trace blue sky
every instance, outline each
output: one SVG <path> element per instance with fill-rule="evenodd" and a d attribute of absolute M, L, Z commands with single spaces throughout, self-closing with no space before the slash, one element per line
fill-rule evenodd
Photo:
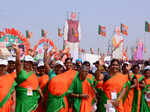
<path fill-rule="evenodd" d="M 1 0 L 0 15 L 0 29 L 8 27 L 14 27 L 22 31 L 25 35 L 25 30 L 29 30 L 33 32 L 33 38 L 31 39 L 32 47 L 40 38 L 40 30 L 43 28 L 48 31 L 48 36 L 55 42 L 57 46 L 62 47 L 62 38 L 58 40 L 57 33 L 57 28 L 63 26 L 67 17 L 67 12 L 75 11 L 80 13 L 80 21 L 82 29 L 82 34 L 81 47 L 87 49 L 91 47 L 94 48 L 98 48 L 102 51 L 106 50 L 107 42 L 109 40 L 112 38 L 113 31 L 115 26 L 119 26 L 121 22 L 122 23 L 127 24 L 129 28 L 129 36 L 125 38 L 125 45 L 129 47 L 129 51 L 131 46 L 135 46 L 136 39 L 142 38 L 146 43 L 145 48 L 150 49 L 150 47 L 148 46 L 150 34 L 148 33 L 144 33 L 144 24 L 145 20 L 150 20 L 150 8 L 149 3 L 150 5 L 150 0 Z M 97 28 L 99 24 L 105 25 L 108 31 L 106 39 L 97 35 Z M 150 50 L 148 50 L 147 54 L 145 55 L 147 58 L 149 53 L 150 55 Z"/>

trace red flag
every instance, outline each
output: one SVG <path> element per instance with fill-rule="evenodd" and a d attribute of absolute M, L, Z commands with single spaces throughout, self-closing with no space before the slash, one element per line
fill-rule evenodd
<path fill-rule="evenodd" d="M 99 25 L 98 30 L 98 34 L 102 36 L 106 37 L 106 27 L 104 26 Z"/>
<path fill-rule="evenodd" d="M 63 36 L 63 33 L 61 28 L 58 28 L 58 36 L 61 37 Z"/>

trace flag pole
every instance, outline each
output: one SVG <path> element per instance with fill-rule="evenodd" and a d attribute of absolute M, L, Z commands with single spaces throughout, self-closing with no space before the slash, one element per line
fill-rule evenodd
<path fill-rule="evenodd" d="M 146 25 L 145 27 L 146 23 L 145 22 L 144 27 L 144 46 L 143 44 L 144 50 L 146 47 Z M 145 51 L 144 52 L 144 60 L 145 58 Z"/>
<path fill-rule="evenodd" d="M 114 32 L 114 27 L 116 27 L 112 24 L 111 23 L 110 28 L 111 32 L 110 32 L 109 36 L 110 34 L 110 39 L 108 40 L 109 42 L 109 46 L 110 52 L 109 50 L 110 53 L 109 54 L 112 58 L 113 51 L 113 47 L 111 41 L 112 43 L 112 39 Z"/>
<path fill-rule="evenodd" d="M 144 46 L 144 52 L 143 50 L 144 54 L 144 59 L 146 59 L 146 54 L 145 50 L 146 46 L 146 32 L 144 32 L 144 43 L 143 48 Z"/>

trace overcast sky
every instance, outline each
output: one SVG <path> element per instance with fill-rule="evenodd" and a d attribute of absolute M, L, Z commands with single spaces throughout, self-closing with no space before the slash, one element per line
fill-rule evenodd
<path fill-rule="evenodd" d="M 145 40 L 145 47 L 147 48 L 147 52 L 146 57 L 150 54 L 150 46 L 148 45 L 150 42 L 149 37 L 150 39 L 150 34 L 144 32 L 144 24 L 147 19 L 150 23 L 150 0 L 1 0 L 0 13 L 0 27 L 1 31 L 3 28 L 10 27 L 8 28 L 14 27 L 19 30 L 25 34 L 25 30 L 29 30 L 33 32 L 33 38 L 31 39 L 32 47 L 40 38 L 40 30 L 43 28 L 48 31 L 48 35 L 55 43 L 60 49 L 62 46 L 62 39 L 57 37 L 57 27 L 63 27 L 67 17 L 67 12 L 75 11 L 80 13 L 79 17 L 82 29 L 82 34 L 81 47 L 86 49 L 90 48 L 98 48 L 102 51 L 107 49 L 108 40 L 111 40 L 113 33 L 114 27 L 119 26 L 121 22 L 129 26 L 129 36 L 125 37 L 125 46 L 129 46 L 129 51 L 131 46 L 135 46 L 136 42 L 136 39 L 141 39 Z M 107 37 L 105 38 L 101 37 L 97 35 L 97 29 L 99 24 L 107 26 Z"/>

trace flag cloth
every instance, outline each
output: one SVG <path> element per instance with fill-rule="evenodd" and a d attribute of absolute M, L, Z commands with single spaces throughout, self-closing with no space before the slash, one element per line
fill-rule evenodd
<path fill-rule="evenodd" d="M 106 27 L 104 26 L 99 25 L 98 28 L 98 34 L 102 36 L 106 37 Z"/>
<path fill-rule="evenodd" d="M 30 37 L 29 36 L 29 32 L 30 31 L 26 30 L 26 38 Z"/>
<path fill-rule="evenodd" d="M 58 36 L 61 37 L 63 36 L 63 33 L 61 28 L 58 28 Z"/>
<path fill-rule="evenodd" d="M 47 31 L 43 29 L 41 31 L 41 36 L 43 37 L 47 37 Z"/>
<path fill-rule="evenodd" d="M 121 24 L 121 33 L 127 36 L 128 34 L 128 26 L 124 24 Z"/>
<path fill-rule="evenodd" d="M 30 39 L 32 36 L 32 32 L 31 32 L 28 30 L 26 30 L 26 38 Z"/>
<path fill-rule="evenodd" d="M 145 24 L 145 32 L 150 32 L 150 23 L 146 21 Z"/>

